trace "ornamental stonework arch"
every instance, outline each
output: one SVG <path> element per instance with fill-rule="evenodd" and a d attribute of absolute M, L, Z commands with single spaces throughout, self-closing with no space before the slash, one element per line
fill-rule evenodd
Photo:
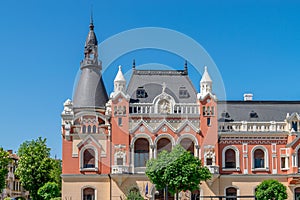
<path fill-rule="evenodd" d="M 240 162 L 239 157 L 240 159 L 239 153 L 240 155 L 238 148 L 236 146 L 232 145 L 228 146 L 226 146 L 222 151 L 222 167 L 224 170 L 225 166 L 225 159 L 226 161 L 225 155 L 226 151 L 231 149 L 234 150 L 235 154 L 236 169 L 240 169 Z"/>
<path fill-rule="evenodd" d="M 99 155 L 98 149 L 93 145 L 89 144 L 84 146 L 80 149 L 80 169 L 83 169 L 84 167 L 84 152 L 89 149 L 92 149 L 94 151 L 95 163 L 95 169 L 98 169 Z"/>
<path fill-rule="evenodd" d="M 170 140 L 172 148 L 176 145 L 175 140 L 170 134 L 166 133 L 162 134 L 161 134 L 156 137 L 154 141 L 154 148 L 155 146 L 154 151 L 154 158 L 157 158 L 158 148 L 157 150 L 158 145 L 157 145 L 159 140 L 165 138 L 169 140 Z"/>
<path fill-rule="evenodd" d="M 182 144 L 181 143 L 184 139 L 188 139 L 192 141 L 194 144 L 193 143 L 194 148 L 193 153 L 197 158 L 199 154 L 198 149 L 200 149 L 200 148 L 197 138 L 193 135 L 189 133 L 184 133 L 186 134 L 182 134 L 177 140 L 176 144 L 178 145 Z"/>
<path fill-rule="evenodd" d="M 150 136 L 144 133 L 137 133 L 139 134 L 135 134 L 131 141 L 130 147 L 131 146 L 133 148 L 134 148 L 134 144 L 136 140 L 142 138 L 147 139 L 151 147 L 152 146 L 154 145 L 152 140 Z"/>
<path fill-rule="evenodd" d="M 198 140 L 197 139 L 194 135 L 187 133 L 183 134 L 177 139 L 177 140 L 176 144 L 181 144 L 179 143 L 183 140 L 181 139 L 187 139 L 185 138 L 190 139 L 195 143 L 195 146 L 199 146 Z"/>
<path fill-rule="evenodd" d="M 157 145 L 158 140 L 162 138 L 166 138 L 170 140 L 173 147 L 174 146 L 176 145 L 174 137 L 173 137 L 169 134 L 167 133 L 163 133 L 165 134 L 161 134 L 156 137 L 154 141 L 154 144 Z"/>
<path fill-rule="evenodd" d="M 251 166 L 252 170 L 255 169 L 254 156 L 255 151 L 258 150 L 262 150 L 264 153 L 264 168 L 262 169 L 267 169 L 268 171 L 269 167 L 269 156 L 267 148 L 264 146 L 258 145 L 254 147 L 253 147 L 251 151 Z"/>

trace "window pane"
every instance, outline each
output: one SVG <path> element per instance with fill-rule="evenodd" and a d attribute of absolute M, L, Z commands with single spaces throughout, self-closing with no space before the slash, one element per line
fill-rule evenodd
<path fill-rule="evenodd" d="M 228 149 L 227 151 L 226 149 L 225 156 L 225 168 L 236 168 L 236 158 L 235 151 L 232 149 Z"/>
<path fill-rule="evenodd" d="M 145 167 L 146 165 L 146 163 L 149 159 L 149 143 L 147 139 L 142 138 L 137 140 L 136 140 L 134 148 L 134 166 L 137 167 Z"/>
<path fill-rule="evenodd" d="M 85 190 L 84 188 L 83 195 L 83 200 L 95 200 L 95 193 L 94 189 L 90 188 L 86 188 Z"/>
<path fill-rule="evenodd" d="M 263 168 L 265 167 L 264 160 L 264 153 L 261 149 L 257 149 L 256 151 L 255 149 L 254 156 L 254 167 L 257 168 Z"/>
<path fill-rule="evenodd" d="M 94 150 L 90 149 L 86 149 L 84 152 L 84 163 L 83 167 L 86 168 L 95 168 L 95 155 Z"/>

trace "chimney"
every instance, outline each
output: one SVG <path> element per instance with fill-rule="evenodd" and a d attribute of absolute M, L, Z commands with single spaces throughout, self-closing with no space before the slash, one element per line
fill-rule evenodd
<path fill-rule="evenodd" d="M 245 93 L 247 94 L 244 94 L 244 101 L 252 101 L 253 99 L 253 94 L 249 93 Z"/>

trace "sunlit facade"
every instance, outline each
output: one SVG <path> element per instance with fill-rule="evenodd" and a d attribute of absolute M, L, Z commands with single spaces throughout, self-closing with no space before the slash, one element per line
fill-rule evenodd
<path fill-rule="evenodd" d="M 251 95 L 246 95 L 244 101 L 218 101 L 213 92 L 213 82 L 209 74 L 209 68 L 205 67 L 200 83 L 200 92 L 196 90 L 189 77 L 187 63 L 182 70 L 138 70 L 133 62 L 132 73 L 129 83 L 127 84 L 120 66 L 116 71 L 113 91 L 108 97 L 101 75 L 102 64 L 98 59 L 98 44 L 92 21 L 85 45 L 83 60 L 80 67 L 81 73 L 73 99 L 65 101 L 62 116 L 62 154 L 63 158 L 62 187 L 62 199 L 82 200 L 107 199 L 124 199 L 128 190 L 133 187 L 137 188 L 145 199 L 164 199 L 163 191 L 156 191 L 155 186 L 151 184 L 145 174 L 147 160 L 154 158 L 163 150 L 171 151 L 174 146 L 179 144 L 189 151 L 196 157 L 200 158 L 213 175 L 212 179 L 199 185 L 199 190 L 180 194 L 180 199 L 205 199 L 210 196 L 235 196 L 237 200 L 247 196 L 251 199 L 258 184 L 265 179 L 277 179 L 288 187 L 289 200 L 300 198 L 300 184 L 299 179 L 300 155 L 298 131 L 300 118 L 298 114 L 300 106 L 300 102 L 284 101 L 253 101 Z M 170 195 L 170 199 L 175 198 Z"/>

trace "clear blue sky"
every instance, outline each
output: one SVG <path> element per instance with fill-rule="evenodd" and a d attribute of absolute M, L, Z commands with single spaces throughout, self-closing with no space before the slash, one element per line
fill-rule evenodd
<path fill-rule="evenodd" d="M 227 100 L 241 100 L 244 92 L 253 92 L 255 100 L 300 100 L 300 89 L 299 85 L 300 69 L 300 3 L 296 1 L 226 1 L 197 1 L 157 0 L 151 1 L 129 0 L 124 1 L 52 0 L 29 0 L 25 1 L 15 0 L 4 1 L 0 1 L 0 59 L 1 71 L 0 85 L 1 95 L 0 102 L 1 114 L 0 118 L 1 132 L 0 146 L 16 151 L 21 143 L 26 140 L 35 139 L 40 136 L 47 138 L 52 155 L 61 156 L 60 114 L 63 108 L 62 104 L 68 98 L 72 98 L 73 84 L 83 56 L 83 48 L 89 25 L 91 4 L 93 4 L 95 31 L 100 42 L 120 32 L 139 27 L 162 27 L 172 29 L 188 35 L 202 45 L 210 55 L 220 70 L 226 88 Z M 130 54 L 129 59 L 121 58 L 113 64 L 130 66 L 133 55 L 139 65 L 143 62 L 155 62 L 155 60 L 145 52 L 139 52 L 135 55 Z M 181 68 L 183 64 L 180 59 L 176 59 L 177 65 Z M 165 59 L 166 64 L 173 63 Z"/>

